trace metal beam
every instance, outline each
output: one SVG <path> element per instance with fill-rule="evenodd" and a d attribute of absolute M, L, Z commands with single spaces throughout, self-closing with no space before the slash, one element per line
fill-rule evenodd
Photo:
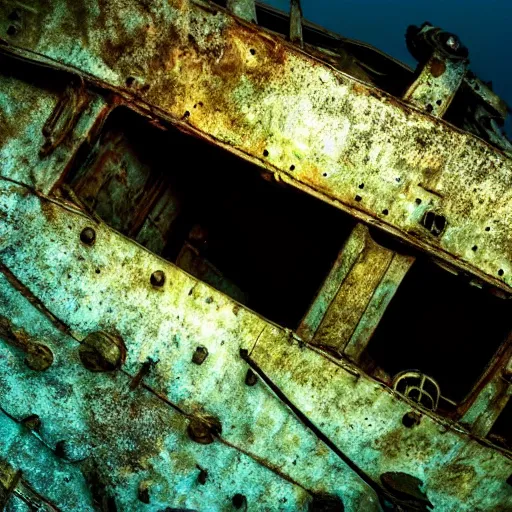
<path fill-rule="evenodd" d="M 100 9 L 94 0 L 88 0 L 84 17 L 74 17 L 63 0 L 56 0 L 35 18 L 30 32 L 22 28 L 12 35 L 6 35 L 1 51 L 47 66 L 70 70 L 90 83 L 117 92 L 130 108 L 171 122 L 183 130 L 197 134 L 273 172 L 277 178 L 318 197 L 383 230 L 492 285 L 512 292 L 512 260 L 509 248 L 512 244 L 512 197 L 509 184 L 512 179 L 512 160 L 486 143 L 387 94 L 333 69 L 277 37 L 233 17 L 210 3 L 173 1 L 164 8 L 156 1 L 150 7 L 110 0 Z M 430 215 L 442 225 L 442 231 L 422 221 Z M 114 13 L 118 23 L 107 23 L 101 13 L 107 11 Z M 2 18 L 0 28 L 5 35 L 10 21 Z M 364 193 L 357 188 L 364 183 Z"/>
<path fill-rule="evenodd" d="M 298 334 L 315 345 L 327 348 L 341 355 L 345 353 L 351 360 L 358 362 L 372 335 L 402 280 L 415 260 L 412 256 L 402 255 L 381 246 L 373 241 L 367 228 L 360 223 L 355 228 L 340 253 L 338 258 L 309 311 L 298 330 Z"/>

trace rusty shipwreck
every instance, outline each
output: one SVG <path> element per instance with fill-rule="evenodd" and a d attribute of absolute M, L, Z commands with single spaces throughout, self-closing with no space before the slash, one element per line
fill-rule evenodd
<path fill-rule="evenodd" d="M 512 146 L 501 130 L 509 108 L 469 67 L 468 50 L 457 36 L 428 24 L 407 29 L 407 43 L 419 66 L 415 71 L 366 44 L 332 34 L 304 20 L 297 0 L 286 14 L 250 0 L 211 2 L 199 0 L 3 0 L 0 4 L 0 507 L 9 511 L 335 510 L 512 511 L 512 345 L 511 341 L 512 241 Z"/>

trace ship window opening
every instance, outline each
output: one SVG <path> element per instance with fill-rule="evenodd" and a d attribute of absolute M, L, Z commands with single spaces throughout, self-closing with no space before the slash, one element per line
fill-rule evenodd
<path fill-rule="evenodd" d="M 512 450 L 512 399 L 510 399 L 494 424 L 488 436 L 489 440 L 498 445 L 509 450 Z M 512 486 L 512 474 L 508 481 Z"/>
<path fill-rule="evenodd" d="M 278 183 L 268 173 L 219 148 L 173 129 L 166 132 L 156 128 L 135 114 L 120 108 L 115 111 L 107 121 L 99 139 L 89 154 L 69 175 L 68 182 L 78 197 L 112 227 L 195 276 L 276 323 L 293 329 L 297 327 L 335 261 L 338 253 L 356 222 L 344 213 L 304 193 Z M 175 158 L 175 147 L 188 158 L 184 160 Z"/>
<path fill-rule="evenodd" d="M 426 258 L 419 258 L 407 274 L 386 311 L 366 350 L 364 364 L 366 369 L 389 384 L 396 375 L 403 371 L 416 370 L 432 378 L 439 384 L 442 396 L 453 402 L 459 403 L 471 390 L 483 373 L 509 332 L 509 302 L 474 287 L 461 278 L 448 272 Z M 441 399 L 439 408 L 452 409 L 448 402 Z"/>

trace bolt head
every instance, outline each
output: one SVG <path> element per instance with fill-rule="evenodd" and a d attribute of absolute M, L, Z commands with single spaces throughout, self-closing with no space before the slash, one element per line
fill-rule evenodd
<path fill-rule="evenodd" d="M 101 372 L 112 371 L 120 368 L 124 362 L 126 354 L 124 346 L 120 341 L 104 332 L 100 331 L 91 333 L 83 340 L 79 348 L 79 356 L 81 361 L 85 368 L 93 372 Z"/>
<path fill-rule="evenodd" d="M 54 360 L 53 352 L 45 345 L 39 344 L 33 344 L 28 345 L 25 360 L 26 366 L 32 370 L 37 371 L 44 371 L 48 369 L 52 364 Z"/>
<path fill-rule="evenodd" d="M 80 241 L 86 245 L 93 245 L 96 239 L 96 234 L 95 230 L 91 227 L 87 227 L 82 230 L 82 231 L 80 235 Z"/>
<path fill-rule="evenodd" d="M 151 284 L 155 287 L 161 287 L 164 285 L 165 281 L 165 273 L 161 270 L 157 270 L 151 274 L 150 280 Z"/>
<path fill-rule="evenodd" d="M 35 414 L 33 414 L 29 416 L 22 419 L 21 422 L 25 427 L 32 431 L 38 431 L 41 426 L 41 420 L 39 416 Z"/>
<path fill-rule="evenodd" d="M 204 362 L 208 355 L 208 351 L 206 347 L 200 346 L 201 347 L 197 347 L 194 353 L 192 358 L 192 362 L 198 365 L 200 365 Z"/>
<path fill-rule="evenodd" d="M 256 385 L 256 384 L 258 380 L 258 376 L 250 369 L 248 369 L 245 380 L 245 384 L 252 387 L 252 386 Z"/>
<path fill-rule="evenodd" d="M 190 439 L 199 444 L 210 444 L 214 442 L 215 436 L 221 434 L 222 430 L 222 425 L 218 419 L 210 416 L 204 417 L 192 417 L 187 428 L 187 432 Z"/>

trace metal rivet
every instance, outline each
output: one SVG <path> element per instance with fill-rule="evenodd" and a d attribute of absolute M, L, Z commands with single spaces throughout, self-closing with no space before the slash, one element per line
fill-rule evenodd
<path fill-rule="evenodd" d="M 234 507 L 234 508 L 239 509 L 246 505 L 247 501 L 246 497 L 242 494 L 238 493 L 232 497 L 232 503 Z"/>
<path fill-rule="evenodd" d="M 337 512 L 344 512 L 344 505 L 342 501 L 339 497 L 326 494 L 314 494 L 312 500 L 309 505 L 308 510 L 310 512 L 324 512 L 328 511 Z"/>
<path fill-rule="evenodd" d="M 112 371 L 118 369 L 124 362 L 126 355 L 126 349 L 121 341 L 104 332 L 100 331 L 91 333 L 83 340 L 79 348 L 79 356 L 84 367 L 93 372 L 99 372 Z"/>
<path fill-rule="evenodd" d="M 162 270 L 158 270 L 154 272 L 151 275 L 150 281 L 153 286 L 157 287 L 161 287 L 164 285 L 165 281 L 165 274 Z"/>
<path fill-rule="evenodd" d="M 212 444 L 216 436 L 222 432 L 222 427 L 220 421 L 216 418 L 209 416 L 205 417 L 192 417 L 186 431 L 191 439 L 199 444 Z"/>
<path fill-rule="evenodd" d="M 90 227 L 85 227 L 82 231 L 80 235 L 80 241 L 86 245 L 93 245 L 96 239 L 96 233 L 94 229 Z"/>
<path fill-rule="evenodd" d="M 26 352 L 25 363 L 30 370 L 39 371 L 45 371 L 53 364 L 54 358 L 52 351 L 46 346 L 41 344 L 36 344 L 34 343 L 27 346 Z"/>
<path fill-rule="evenodd" d="M 247 372 L 245 380 L 245 384 L 249 386 L 253 386 L 257 383 L 258 379 L 258 376 L 250 369 L 248 369 Z"/>
<path fill-rule="evenodd" d="M 39 416 L 35 414 L 32 414 L 21 420 L 21 423 L 30 430 L 37 431 L 41 426 L 41 421 Z"/>
<path fill-rule="evenodd" d="M 208 355 L 208 351 L 206 347 L 200 346 L 201 347 L 197 347 L 194 353 L 192 358 L 192 362 L 198 365 L 200 365 L 204 362 Z"/>

